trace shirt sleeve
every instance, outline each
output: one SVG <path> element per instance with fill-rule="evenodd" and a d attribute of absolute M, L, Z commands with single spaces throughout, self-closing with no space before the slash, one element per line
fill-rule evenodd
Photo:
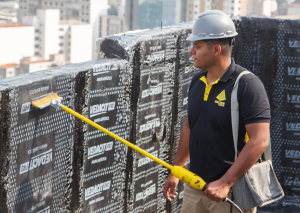
<path fill-rule="evenodd" d="M 242 77 L 239 82 L 238 93 L 238 98 L 240 110 L 240 115 L 245 125 L 252 123 L 267 122 L 269 123 L 271 118 L 270 111 L 270 106 L 267 94 L 263 84 L 259 78 L 255 75 L 247 74 Z"/>

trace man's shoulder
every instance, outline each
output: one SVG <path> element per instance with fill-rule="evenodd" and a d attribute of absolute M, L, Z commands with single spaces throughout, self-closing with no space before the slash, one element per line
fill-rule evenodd
<path fill-rule="evenodd" d="M 260 81 L 260 79 L 254 74 L 246 74 L 242 76 L 239 81 L 239 85 L 244 85 L 252 79 L 254 79 L 251 81 L 258 81 L 256 80 Z M 252 71 L 245 68 L 237 64 L 235 64 L 235 72 L 233 80 L 234 78 L 234 82 L 241 72 L 242 73 L 244 71 L 251 71 L 249 72 L 253 73 Z"/>

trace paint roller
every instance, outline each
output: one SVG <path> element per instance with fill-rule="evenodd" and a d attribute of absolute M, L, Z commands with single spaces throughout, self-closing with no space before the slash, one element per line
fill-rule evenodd
<path fill-rule="evenodd" d="M 62 98 L 57 95 L 57 93 L 52 93 L 52 94 L 36 100 L 32 102 L 32 106 L 41 109 L 51 106 L 55 108 L 60 108 L 92 126 L 106 134 L 119 141 L 131 148 L 148 157 L 158 163 L 169 169 L 174 176 L 180 180 L 188 184 L 194 188 L 204 191 L 207 187 L 208 184 L 200 177 L 186 169 L 182 167 L 178 166 L 173 166 L 165 162 L 154 156 L 142 149 L 136 146 L 124 139 L 118 136 L 106 129 L 85 117 L 76 112 L 69 108 L 61 104 Z M 233 202 L 230 199 L 226 198 L 222 201 L 229 203 L 237 208 L 241 212 L 243 211 Z"/>

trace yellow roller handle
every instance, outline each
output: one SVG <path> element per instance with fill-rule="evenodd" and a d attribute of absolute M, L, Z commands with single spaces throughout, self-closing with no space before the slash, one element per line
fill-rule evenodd
<path fill-rule="evenodd" d="M 174 176 L 188 184 L 193 187 L 204 191 L 205 190 L 207 185 L 203 179 L 195 174 L 182 167 L 178 166 L 173 166 L 163 161 L 131 143 L 124 139 L 118 136 L 106 129 L 85 117 L 65 106 L 62 106 L 62 109 L 76 117 L 81 120 L 85 122 L 99 130 L 117 140 L 123 143 L 129 147 L 150 158 L 156 162 L 162 165 L 171 170 L 171 172 Z"/>

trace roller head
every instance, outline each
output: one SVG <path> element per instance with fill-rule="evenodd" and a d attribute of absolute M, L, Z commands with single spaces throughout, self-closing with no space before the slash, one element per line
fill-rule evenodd
<path fill-rule="evenodd" d="M 46 107 L 50 106 L 50 104 L 53 98 L 53 100 L 59 100 L 63 99 L 56 94 L 58 93 L 53 93 L 40 99 L 38 99 L 32 102 L 32 106 L 37 108 L 42 109 Z"/>

